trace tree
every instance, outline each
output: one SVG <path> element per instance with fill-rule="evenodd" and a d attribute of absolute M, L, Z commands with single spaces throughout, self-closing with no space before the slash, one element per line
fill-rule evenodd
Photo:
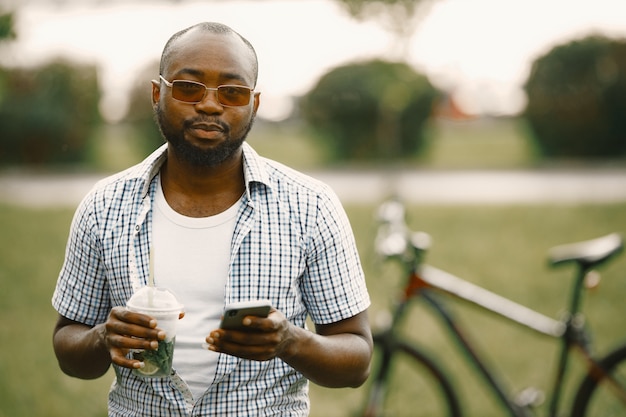
<path fill-rule="evenodd" d="M 557 46 L 534 62 L 531 73 L 525 85 L 528 101 L 524 115 L 532 130 L 533 138 L 544 156 L 551 157 L 612 157 L 626 154 L 626 80 L 626 41 L 597 36 L 591 36 Z"/>
<path fill-rule="evenodd" d="M 420 22 L 430 10 L 433 4 L 439 0 L 337 0 L 340 5 L 346 10 L 349 15 L 359 20 L 366 20 L 370 19 L 377 20 L 382 26 L 386 30 L 395 35 L 399 57 L 403 58 L 407 56 L 411 38 Z"/>
<path fill-rule="evenodd" d="M 13 13 L 4 13 L 0 15 L 0 40 L 15 39 L 16 35 L 14 31 L 14 18 Z"/>
<path fill-rule="evenodd" d="M 415 154 L 423 146 L 423 131 L 426 122 L 429 118 L 437 92 L 426 77 L 416 72 L 406 64 L 376 60 L 340 66 L 324 75 L 317 84 L 301 101 L 302 114 L 306 122 L 326 139 L 335 159 L 385 159 L 409 156 Z"/>
<path fill-rule="evenodd" d="M 159 74 L 159 62 L 155 61 L 150 63 L 140 71 L 138 76 L 131 91 L 129 109 L 124 121 L 130 124 L 136 133 L 138 144 L 142 152 L 151 152 L 159 146 L 163 144 L 164 140 L 156 123 L 152 106 L 151 97 L 151 89 L 150 80 Z"/>
<path fill-rule="evenodd" d="M 88 140 L 100 119 L 98 107 L 99 97 L 96 68 L 92 66 L 78 66 L 65 61 L 56 61 L 35 69 L 0 69 L 1 92 L 0 99 L 0 163 L 49 163 L 82 162 L 87 152 Z"/>

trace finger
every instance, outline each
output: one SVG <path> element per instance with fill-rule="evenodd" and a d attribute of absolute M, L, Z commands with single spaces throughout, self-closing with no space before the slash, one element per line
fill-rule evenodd
<path fill-rule="evenodd" d="M 277 330 L 278 324 L 273 318 L 268 316 L 267 318 L 256 316 L 251 315 L 249 316 L 245 316 L 242 320 L 243 329 L 250 329 L 249 331 L 264 332 L 273 332 Z M 248 330 L 242 330 L 247 332 Z"/>
<path fill-rule="evenodd" d="M 243 345 L 222 340 L 214 344 L 208 344 L 209 349 L 218 352 L 222 352 L 234 356 L 246 359 L 261 361 L 269 360 L 276 357 L 276 351 L 274 347 L 270 345 Z"/>
<path fill-rule="evenodd" d="M 132 349 L 147 350 L 157 350 L 159 345 L 159 341 L 152 339 L 154 340 L 133 337 L 129 337 L 118 335 L 112 334 L 107 337 L 107 342 L 110 351 L 115 350 L 123 350 L 128 351 Z M 126 354 L 127 352 L 123 353 Z"/>
<path fill-rule="evenodd" d="M 128 368 L 137 369 L 142 367 L 143 363 L 136 359 L 132 359 L 128 357 L 128 352 L 135 350 L 141 351 L 144 350 L 157 350 L 159 345 L 156 340 L 149 340 L 125 337 L 117 335 L 113 335 L 108 338 L 109 352 L 112 362 L 120 366 Z"/>
<path fill-rule="evenodd" d="M 138 360 L 132 359 L 127 358 L 127 352 L 123 350 L 111 350 L 111 358 L 112 362 L 119 366 L 132 369 L 138 369 L 142 367 L 142 362 Z"/>
<path fill-rule="evenodd" d="M 125 308 L 121 307 L 117 307 L 111 310 L 110 319 L 111 319 L 127 323 L 132 323 L 144 327 L 153 328 L 157 328 L 157 320 L 150 316 L 140 313 L 130 311 Z"/>
<path fill-rule="evenodd" d="M 275 333 L 266 333 L 250 331 L 228 331 L 221 330 L 213 331 L 206 339 L 209 350 L 215 350 L 229 353 L 233 351 L 239 352 L 238 348 L 245 349 L 254 349 L 261 348 L 270 351 L 274 350 L 280 341 L 278 337 Z M 215 347 L 212 349 L 211 346 Z"/>
<path fill-rule="evenodd" d="M 105 325 L 106 331 L 108 336 L 117 336 L 115 335 L 131 337 L 139 339 L 158 340 L 163 340 L 165 337 L 165 332 L 157 328 L 151 328 L 120 321 L 108 321 Z"/>

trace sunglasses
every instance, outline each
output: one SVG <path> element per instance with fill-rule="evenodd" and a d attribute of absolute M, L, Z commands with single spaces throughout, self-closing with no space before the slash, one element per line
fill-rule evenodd
<path fill-rule="evenodd" d="M 167 87 L 171 88 L 173 98 L 178 101 L 191 104 L 201 103 L 209 90 L 216 92 L 217 100 L 221 105 L 231 107 L 245 106 L 249 104 L 253 92 L 253 88 L 237 85 L 221 85 L 215 88 L 208 87 L 199 82 L 183 80 L 173 80 L 171 83 L 160 75 L 160 79 L 164 82 Z"/>

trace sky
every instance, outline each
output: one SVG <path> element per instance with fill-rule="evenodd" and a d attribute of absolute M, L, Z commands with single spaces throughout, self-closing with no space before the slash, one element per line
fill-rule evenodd
<path fill-rule="evenodd" d="M 13 65 L 33 65 L 60 55 L 81 61 L 94 62 L 99 66 L 101 84 L 105 87 L 101 108 L 108 119 L 114 121 L 123 116 L 127 103 L 128 92 L 142 68 L 159 57 L 164 43 L 175 32 L 203 20 L 219 21 L 232 27 L 253 43 L 259 57 L 259 81 L 257 90 L 261 91 L 260 117 L 279 120 L 291 110 L 291 97 L 302 95 L 311 89 L 320 77 L 331 68 L 357 60 L 373 58 L 398 59 L 392 36 L 375 21 L 358 22 L 350 17 L 332 0 L 224 0 L 220 1 L 108 0 L 0 0 L 0 7 L 17 6 L 17 40 L 1 50 L 2 63 Z M 411 40 L 405 60 L 428 77 L 436 86 L 450 91 L 465 110 L 472 113 L 495 114 L 514 114 L 522 110 L 526 102 L 522 87 L 528 76 L 533 60 L 549 51 L 553 46 L 593 33 L 600 33 L 614 37 L 626 37 L 626 0 L 440 0 L 419 24 Z"/>

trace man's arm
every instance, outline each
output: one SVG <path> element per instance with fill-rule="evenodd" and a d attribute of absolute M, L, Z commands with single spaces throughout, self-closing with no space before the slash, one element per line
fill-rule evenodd
<path fill-rule="evenodd" d="M 105 374 L 112 362 L 102 334 L 104 330 L 103 324 L 92 327 L 71 320 L 59 315 L 53 334 L 53 346 L 61 370 L 68 375 L 84 379 L 95 379 Z"/>
<path fill-rule="evenodd" d="M 158 340 L 165 339 L 165 333 L 157 328 L 157 322 L 152 318 L 142 314 L 129 312 L 124 307 L 116 307 L 111 312 L 106 323 L 90 326 L 69 319 L 59 315 L 53 334 L 53 344 L 55 353 L 61 369 L 67 375 L 83 379 L 95 379 L 105 374 L 112 363 L 129 368 L 138 368 L 142 366 L 141 362 L 125 358 L 130 349 L 158 349 Z"/>
<path fill-rule="evenodd" d="M 275 309 L 267 319 L 249 316 L 244 319 L 244 325 L 249 327 L 250 331 L 228 331 L 221 329 L 213 331 L 207 338 L 209 349 L 253 360 L 267 360 L 278 357 L 303 374 L 306 378 L 319 385 L 329 387 L 358 387 L 367 379 L 372 352 L 372 338 L 366 311 L 344 320 L 332 324 L 316 325 L 316 334 L 299 327 L 286 320 L 282 314 Z"/>
<path fill-rule="evenodd" d="M 294 343 L 290 344 L 280 358 L 299 371 L 310 380 L 319 385 L 333 388 L 346 387 L 357 387 L 364 383 L 369 374 L 372 351 L 372 337 L 366 311 L 355 316 L 336 323 L 321 325 L 316 325 L 316 334 L 293 325 L 293 330 L 297 335 Z"/>

